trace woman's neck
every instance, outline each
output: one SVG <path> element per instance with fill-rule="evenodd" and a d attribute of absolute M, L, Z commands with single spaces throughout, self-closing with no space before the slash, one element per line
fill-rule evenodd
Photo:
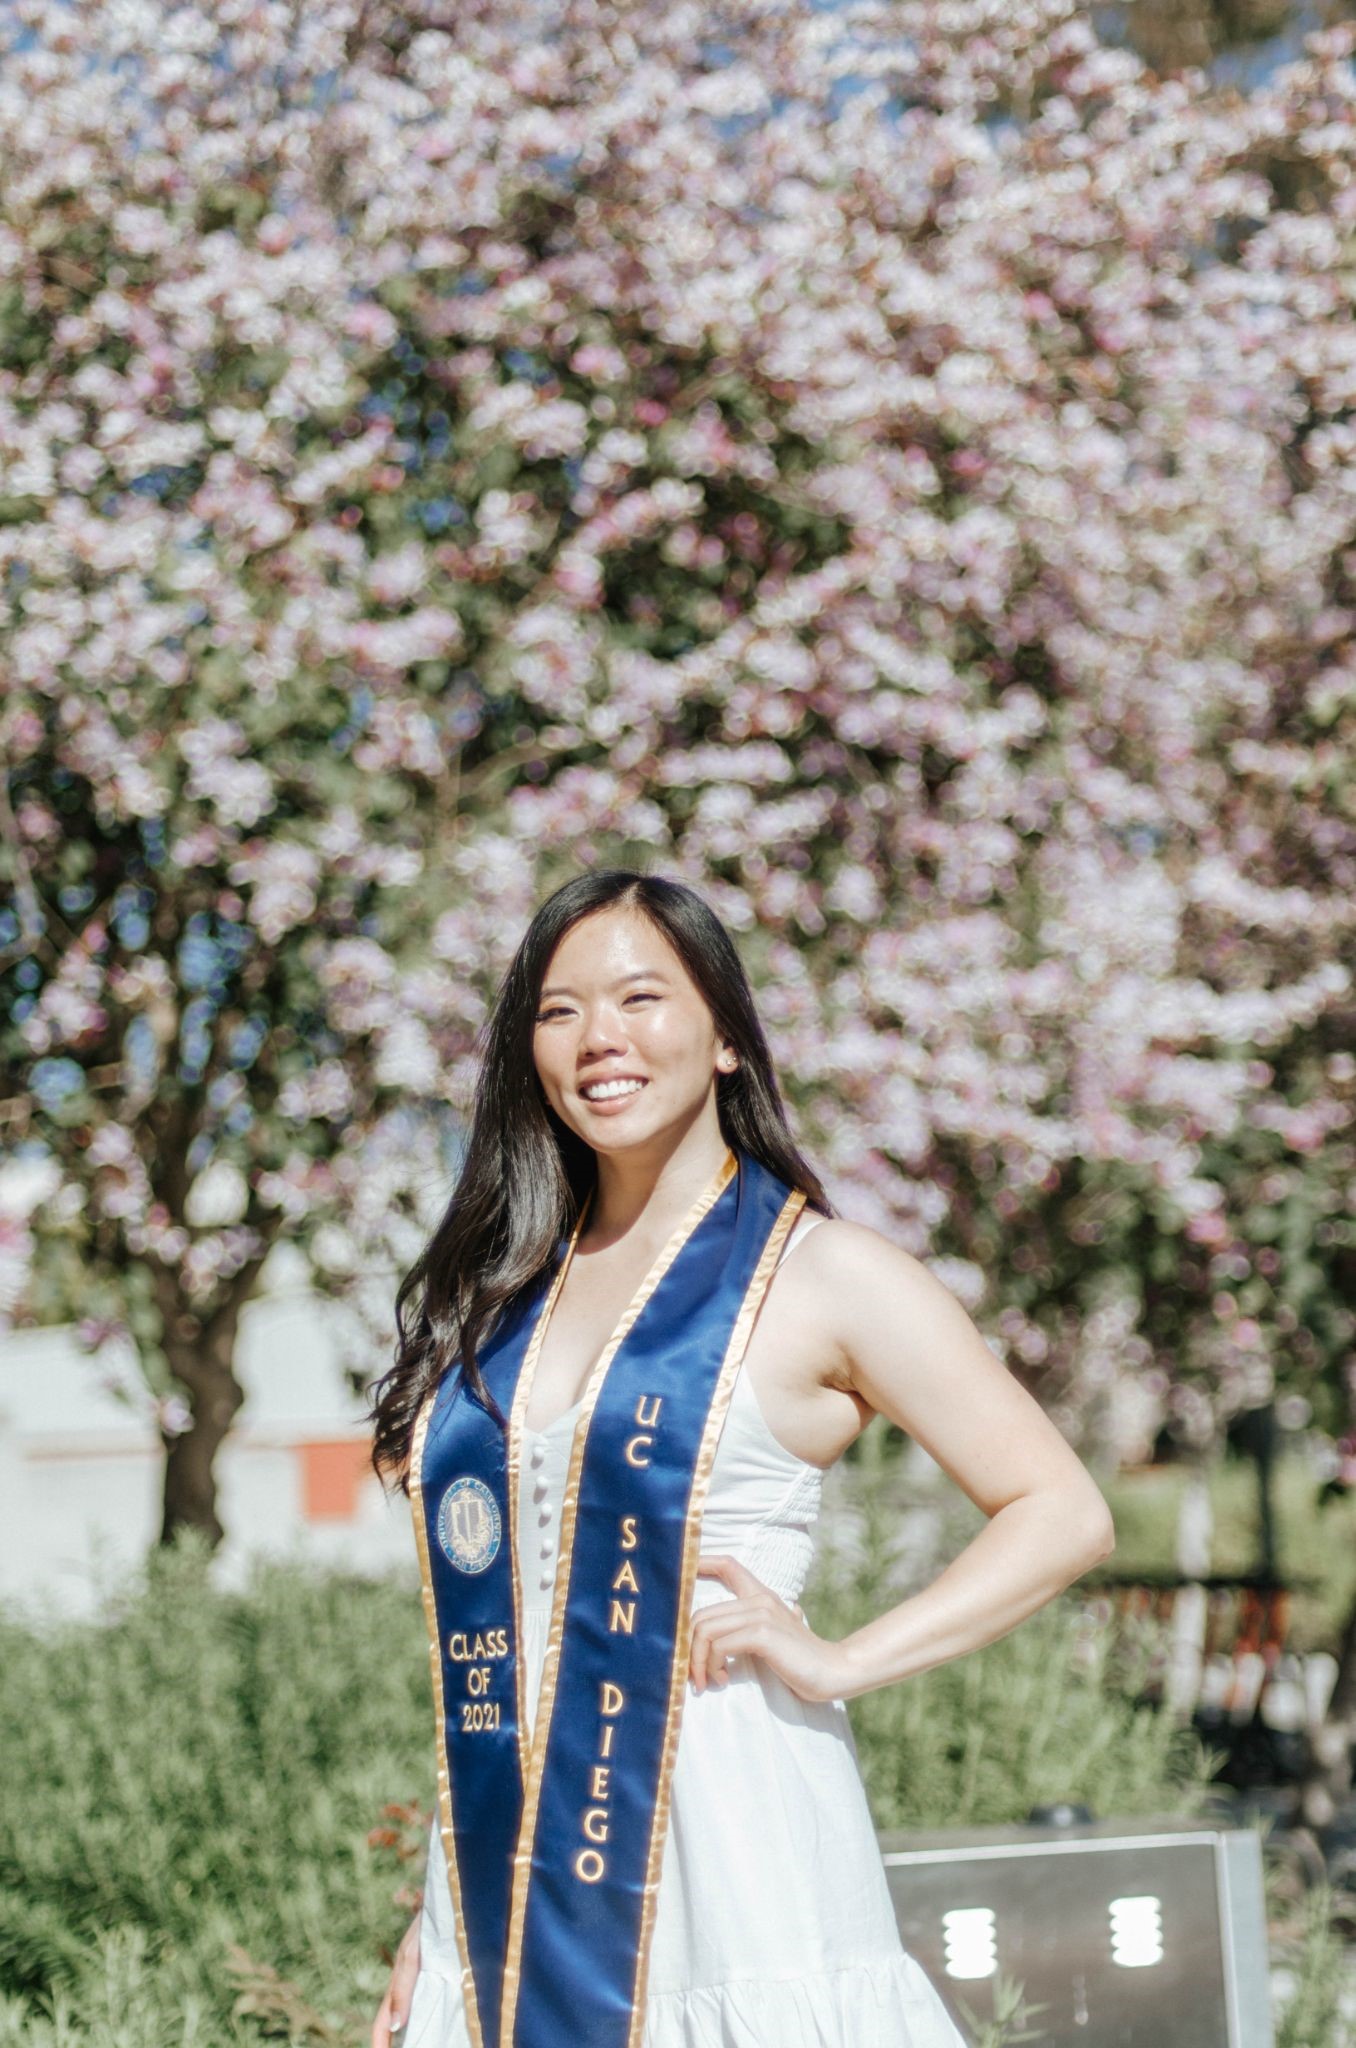
<path fill-rule="evenodd" d="M 693 1132 L 657 1165 L 653 1159 L 635 1155 L 616 1157 L 598 1156 L 598 1181 L 580 1244 L 594 1250 L 605 1249 L 638 1228 L 655 1237 L 666 1237 L 718 1173 L 729 1149 L 718 1128 L 713 1134 Z"/>

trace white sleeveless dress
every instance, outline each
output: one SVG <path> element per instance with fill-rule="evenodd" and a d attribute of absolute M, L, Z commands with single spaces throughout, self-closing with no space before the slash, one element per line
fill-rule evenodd
<path fill-rule="evenodd" d="M 726 1686 L 685 1692 L 650 1959 L 643 2048 L 966 2048 L 929 1976 L 901 1944 L 844 1702 L 807 1703 L 754 1655 L 733 1658 Z M 792 1454 L 772 1435 L 743 1366 L 738 1371 L 709 1480 L 700 1549 L 735 1556 L 789 1604 L 798 1600 L 812 1561 L 823 1469 Z M 527 1430 L 517 1518 L 524 1579 L 523 1644 L 529 1717 L 535 1716 L 550 1614 L 562 1498 L 578 1402 L 544 1431 Z M 441 1830 L 431 1827 L 420 1928 L 420 1964 L 402 2048 L 470 2048 Z M 732 1597 L 715 1578 L 697 1578 L 693 1607 Z M 782 1257 L 821 1217 L 801 1217 Z"/>

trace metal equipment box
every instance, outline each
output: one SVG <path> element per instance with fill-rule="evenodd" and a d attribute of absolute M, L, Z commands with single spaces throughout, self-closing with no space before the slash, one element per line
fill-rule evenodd
<path fill-rule="evenodd" d="M 1259 1834 L 1211 1821 L 1139 1820 L 1059 1826 L 881 1833 L 879 1838 L 903 1943 L 927 1971 L 965 2032 L 958 1994 L 982 2023 L 994 2017 L 990 1984 L 998 1973 L 1023 1983 L 1035 2048 L 1273 2048 L 1262 1857 Z"/>

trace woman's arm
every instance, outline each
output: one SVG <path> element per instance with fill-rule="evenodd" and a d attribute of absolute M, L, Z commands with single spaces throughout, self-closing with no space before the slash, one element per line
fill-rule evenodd
<path fill-rule="evenodd" d="M 406 2026 L 420 1965 L 420 1936 L 422 1912 L 421 1908 L 415 1912 L 398 1946 L 389 1982 L 371 2029 L 370 2048 L 392 2048 L 395 2036 Z"/>
<path fill-rule="evenodd" d="M 1050 1419 L 992 1352 L 959 1302 L 920 1262 L 872 1229 L 836 1218 L 815 1229 L 797 1253 L 806 1281 L 814 1283 L 842 1376 L 870 1405 L 915 1438 L 989 1519 L 972 1541 L 927 1587 L 833 1644 L 814 1635 L 734 1559 L 703 1558 L 703 1569 L 727 1583 L 736 1600 L 706 1608 L 699 1618 L 703 1657 L 693 1662 L 698 1684 L 721 1681 L 725 1656 L 753 1649 L 806 1698 L 848 1698 L 899 1681 L 1003 1636 L 1113 1550 L 1116 1534 L 1100 1489 Z"/>

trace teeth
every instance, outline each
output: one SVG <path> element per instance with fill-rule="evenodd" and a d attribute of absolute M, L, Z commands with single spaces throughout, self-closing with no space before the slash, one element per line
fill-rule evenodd
<path fill-rule="evenodd" d="M 588 1086 L 582 1092 L 586 1099 L 593 1100 L 607 1099 L 636 1092 L 645 1084 L 640 1080 L 618 1080 Z"/>

